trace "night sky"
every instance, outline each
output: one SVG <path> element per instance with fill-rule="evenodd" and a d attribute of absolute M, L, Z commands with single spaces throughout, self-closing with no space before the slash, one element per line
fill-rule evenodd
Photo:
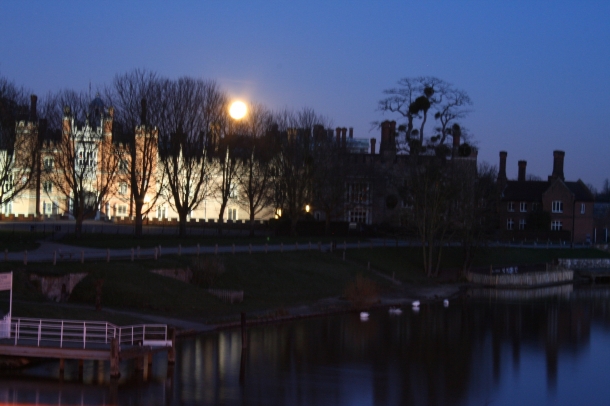
<path fill-rule="evenodd" d="M 265 104 L 271 109 L 311 107 L 330 118 L 335 126 L 354 127 L 354 137 L 379 137 L 379 130 L 371 130 L 371 121 L 399 118 L 375 111 L 384 88 L 392 87 L 401 77 L 436 76 L 468 92 L 474 103 L 471 114 L 462 122 L 480 146 L 479 160 L 497 164 L 499 150 L 508 150 L 508 178 L 517 178 L 517 160 L 528 160 L 527 172 L 545 178 L 552 172 L 553 149 L 566 150 L 564 173 L 568 180 L 580 179 L 601 189 L 603 180 L 610 177 L 610 142 L 607 119 L 610 113 L 610 1 L 296 1 L 152 1 L 130 2 L 108 1 L 0 1 L 0 74 L 44 97 L 47 92 L 67 88 L 79 90 L 109 85 L 115 75 L 142 67 L 172 78 L 186 75 L 216 80 L 231 96 Z"/>

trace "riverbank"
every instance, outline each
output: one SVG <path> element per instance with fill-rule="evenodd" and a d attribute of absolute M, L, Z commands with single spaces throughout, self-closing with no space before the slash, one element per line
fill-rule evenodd
<path fill-rule="evenodd" d="M 426 301 L 452 298 L 465 286 L 459 282 L 444 284 L 426 278 L 421 271 L 420 252 L 416 247 L 363 247 L 331 252 L 317 250 L 258 252 L 229 252 L 201 255 L 165 255 L 156 259 L 148 258 L 114 261 L 76 261 L 28 263 L 0 262 L 0 272 L 12 271 L 14 275 L 13 317 L 25 317 L 81 320 L 103 320 L 122 325 L 147 322 L 173 325 L 183 331 L 204 331 L 235 325 L 243 312 L 251 323 L 271 321 L 349 311 L 354 307 L 344 298 L 347 287 L 359 274 L 378 287 L 379 306 L 408 304 L 414 300 Z M 522 263 L 537 263 L 559 257 L 589 257 L 609 255 L 595 250 L 540 250 L 495 248 L 484 251 L 475 265 L 508 264 L 516 258 Z M 42 292 L 40 278 L 58 278 L 77 273 L 85 274 L 81 281 L 67 291 L 61 302 L 50 300 Z M 459 249 L 448 248 L 443 266 L 449 268 L 459 266 Z M 208 289 L 223 292 L 239 292 L 243 300 L 229 304 Z M 99 285 L 101 310 L 95 310 Z M 190 274 L 191 284 L 179 278 Z"/>

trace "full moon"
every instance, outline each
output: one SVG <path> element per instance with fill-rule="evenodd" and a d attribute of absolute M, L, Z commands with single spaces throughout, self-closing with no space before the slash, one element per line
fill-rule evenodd
<path fill-rule="evenodd" d="M 236 101 L 231 104 L 229 111 L 230 115 L 233 119 L 237 119 L 237 120 L 242 118 L 246 115 L 247 109 L 246 105 L 242 102 L 240 101 Z"/>

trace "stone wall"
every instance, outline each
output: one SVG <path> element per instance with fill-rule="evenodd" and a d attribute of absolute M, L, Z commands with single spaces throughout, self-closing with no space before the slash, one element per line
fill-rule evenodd
<path fill-rule="evenodd" d="M 73 289 L 88 273 L 74 273 L 61 276 L 42 276 L 34 274 L 30 274 L 30 280 L 39 284 L 42 293 L 48 298 L 58 302 L 67 300 Z"/>

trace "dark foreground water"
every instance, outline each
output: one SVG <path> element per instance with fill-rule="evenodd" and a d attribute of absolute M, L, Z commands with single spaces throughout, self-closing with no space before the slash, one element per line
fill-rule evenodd
<path fill-rule="evenodd" d="M 203 335 L 178 342 L 176 367 L 168 371 L 165 353 L 155 357 L 151 370 L 138 374 L 131 363 L 122 363 L 122 377 L 117 384 L 110 383 L 108 364 L 85 361 L 82 383 L 78 378 L 76 362 L 67 362 L 64 380 L 59 382 L 58 362 L 43 363 L 22 371 L 0 375 L 0 404 L 35 404 L 78 405 L 82 404 L 175 405 L 482 405 L 610 405 L 610 289 L 596 288 L 576 289 L 565 287 L 535 291 L 503 292 L 476 290 L 461 300 L 453 300 L 447 309 L 442 304 L 426 305 L 417 313 L 406 307 L 400 316 L 389 315 L 386 309 L 372 312 L 369 321 L 363 323 L 356 313 L 254 327 L 249 330 L 250 350 L 242 354 L 239 329 Z"/>

